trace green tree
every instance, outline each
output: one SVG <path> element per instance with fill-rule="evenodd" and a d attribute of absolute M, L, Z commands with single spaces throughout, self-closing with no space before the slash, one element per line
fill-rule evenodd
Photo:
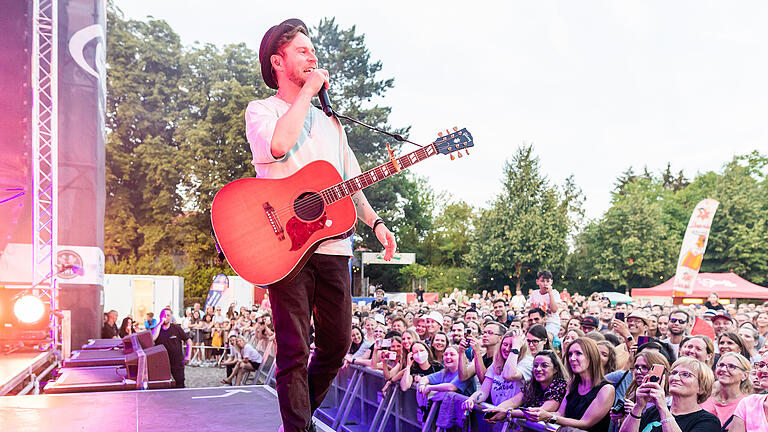
<path fill-rule="evenodd" d="M 476 272 L 481 288 L 497 288 L 514 280 L 518 289 L 526 273 L 544 268 L 563 271 L 568 250 L 567 238 L 572 224 L 572 210 L 578 208 L 579 202 L 577 191 L 572 185 L 566 187 L 568 193 L 563 193 L 553 186 L 541 175 L 538 158 L 533 155 L 533 146 L 521 146 L 511 161 L 506 163 L 504 170 L 503 188 L 489 209 L 482 211 L 475 223 L 475 234 L 468 260 Z"/>

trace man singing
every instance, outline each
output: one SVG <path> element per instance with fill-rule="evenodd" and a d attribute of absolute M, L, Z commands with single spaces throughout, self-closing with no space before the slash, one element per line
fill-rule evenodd
<path fill-rule="evenodd" d="M 292 280 L 270 286 L 269 298 L 272 305 L 277 345 L 276 372 L 277 390 L 284 431 L 315 430 L 310 418 L 324 398 L 349 348 L 351 341 L 351 298 L 348 262 L 352 252 L 351 239 L 329 239 L 320 245 L 301 270 Z M 299 19 L 289 19 L 269 29 L 263 37 L 259 52 L 262 76 L 268 87 L 278 90 L 274 96 L 250 103 L 246 111 L 246 131 L 253 157 L 253 162 L 258 178 L 282 178 L 293 174 L 310 162 L 324 160 L 332 164 L 345 180 L 360 174 L 360 168 L 339 122 L 311 105 L 311 98 L 330 83 L 328 70 L 318 69 L 318 62 L 306 25 Z M 385 248 L 385 260 L 391 259 L 397 247 L 394 236 L 372 208 L 362 192 L 358 191 L 352 197 L 358 217 L 371 228 Z M 314 313 L 315 349 L 310 362 L 309 358 L 310 317 Z"/>

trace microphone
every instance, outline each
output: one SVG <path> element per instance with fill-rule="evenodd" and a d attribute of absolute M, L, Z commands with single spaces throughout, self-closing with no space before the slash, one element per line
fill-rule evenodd
<path fill-rule="evenodd" d="M 328 117 L 332 117 L 334 113 L 330 103 L 329 97 L 325 85 L 319 90 L 317 95 L 320 101 L 322 110 Z"/>

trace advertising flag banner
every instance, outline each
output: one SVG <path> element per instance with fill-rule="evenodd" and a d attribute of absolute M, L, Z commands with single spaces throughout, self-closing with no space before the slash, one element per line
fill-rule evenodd
<path fill-rule="evenodd" d="M 704 199 L 697 204 L 689 221 L 682 245 L 673 286 L 673 297 L 682 297 L 692 293 L 695 280 L 699 272 L 709 237 L 711 227 L 719 202 L 713 199 Z"/>
<path fill-rule="evenodd" d="M 207 310 L 208 307 L 216 307 L 221 299 L 222 295 L 227 289 L 229 285 L 228 277 L 224 274 L 218 274 L 213 280 L 212 284 L 207 297 L 204 310 Z"/>

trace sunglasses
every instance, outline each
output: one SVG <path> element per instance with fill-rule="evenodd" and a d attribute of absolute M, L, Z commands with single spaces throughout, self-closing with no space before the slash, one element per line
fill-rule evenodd
<path fill-rule="evenodd" d="M 688 320 L 686 319 L 670 318 L 669 321 L 669 323 L 675 323 L 684 324 L 688 322 Z"/>

